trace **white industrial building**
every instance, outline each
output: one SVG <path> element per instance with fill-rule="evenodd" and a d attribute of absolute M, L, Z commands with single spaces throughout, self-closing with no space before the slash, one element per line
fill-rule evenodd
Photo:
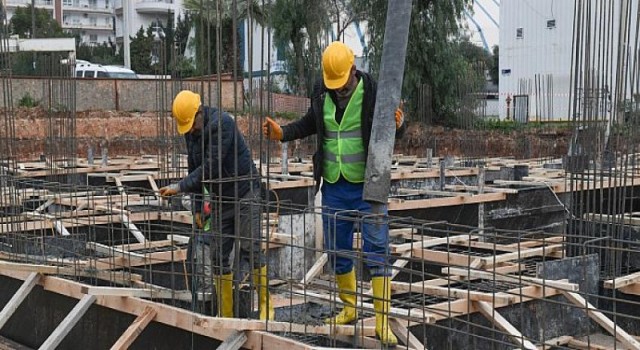
<path fill-rule="evenodd" d="M 500 119 L 511 118 L 533 121 L 568 120 L 572 119 L 572 93 L 584 101 L 584 87 L 581 83 L 574 92 L 571 88 L 573 74 L 579 77 L 590 72 L 593 85 L 586 90 L 592 91 L 587 96 L 600 95 L 599 99 L 605 103 L 610 103 L 612 96 L 616 96 L 616 89 L 621 92 L 619 100 L 624 100 L 630 89 L 618 84 L 615 68 L 619 57 L 625 57 L 624 50 L 629 49 L 629 45 L 619 45 L 618 36 L 621 26 L 620 14 L 622 6 L 632 6 L 632 14 L 637 12 L 638 2 L 625 0 L 589 0 L 581 2 L 582 6 L 592 6 L 591 39 L 591 49 L 598 48 L 591 58 L 589 68 L 585 68 L 586 61 L 581 60 L 581 69 L 577 72 L 572 70 L 572 59 L 574 52 L 574 20 L 576 12 L 576 1 L 540 0 L 501 0 L 500 12 Z M 628 21 L 623 20 L 622 25 L 628 28 L 635 28 L 635 15 Z M 604 27 L 609 38 L 599 36 Z M 635 39 L 632 34 L 628 42 L 631 46 Z M 584 56 L 581 48 L 579 57 Z M 507 100 L 511 102 L 507 110 Z M 606 118 L 602 114 L 599 118 Z"/>

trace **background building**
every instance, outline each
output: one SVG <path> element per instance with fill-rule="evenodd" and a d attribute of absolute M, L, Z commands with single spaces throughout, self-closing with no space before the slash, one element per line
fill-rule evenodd
<path fill-rule="evenodd" d="M 629 61 L 629 53 L 636 39 L 633 33 L 620 40 L 619 34 L 636 27 L 636 16 L 621 16 L 623 7 L 630 6 L 632 13 L 637 13 L 638 1 L 615 0 L 604 2 L 593 0 L 581 2 L 580 6 L 589 6 L 598 13 L 589 20 L 581 17 L 579 25 L 586 28 L 577 32 L 579 42 L 574 39 L 574 22 L 576 18 L 576 1 L 534 0 L 502 0 L 500 10 L 500 115 L 502 119 L 507 118 L 507 99 L 511 100 L 509 110 L 511 118 L 534 121 L 565 120 L 574 118 L 573 101 L 580 110 L 584 103 L 599 104 L 598 115 L 593 118 L 604 118 L 620 105 L 631 98 L 631 85 L 628 78 L 621 73 L 625 66 L 637 64 Z M 602 47 L 596 52 L 576 49 L 574 45 L 585 47 Z M 615 62 L 621 63 L 614 68 L 609 67 Z M 624 39 L 628 44 L 621 44 Z"/>
<path fill-rule="evenodd" d="M 166 25 L 168 17 L 173 15 L 176 24 L 178 14 L 183 11 L 182 0 L 115 0 L 114 14 L 115 18 L 115 31 L 116 41 L 124 49 L 125 66 L 130 67 L 130 57 L 129 53 L 130 37 L 134 36 L 141 27 L 145 29 L 153 23 L 161 23 Z"/>
<path fill-rule="evenodd" d="M 61 26 L 66 31 L 78 35 L 82 43 L 98 44 L 115 40 L 113 17 L 113 0 L 36 0 L 34 5 L 38 8 L 43 8 L 49 11 L 52 16 Z M 10 20 L 17 7 L 24 7 L 31 4 L 31 0 L 6 0 L 7 20 Z"/>

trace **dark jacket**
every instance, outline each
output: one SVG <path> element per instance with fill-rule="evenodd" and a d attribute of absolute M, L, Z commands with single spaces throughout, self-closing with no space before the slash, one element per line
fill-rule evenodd
<path fill-rule="evenodd" d="M 254 163 L 249 149 L 233 118 L 226 112 L 221 113 L 215 108 L 203 107 L 204 125 L 202 132 L 197 133 L 189 133 L 185 135 L 188 153 L 188 168 L 189 174 L 179 182 L 181 192 L 193 193 L 197 195 L 202 194 L 203 179 L 210 194 L 218 195 L 225 203 L 244 196 L 251 190 L 252 183 L 254 190 L 258 191 L 260 183 L 257 169 Z M 196 203 L 195 210 L 200 211 L 201 203 Z M 223 211 L 233 205 L 223 205 Z M 234 185 L 237 184 L 237 193 Z"/>
<path fill-rule="evenodd" d="M 324 122 L 323 110 L 325 98 L 331 98 L 322 80 L 315 84 L 311 98 L 311 104 L 305 116 L 298 120 L 282 127 L 283 135 L 282 142 L 285 142 L 303 138 L 317 133 L 316 141 L 317 145 L 316 153 L 313 155 L 314 177 L 316 184 L 316 192 L 319 188 L 323 171 Z M 377 88 L 377 84 L 368 73 L 357 71 L 355 75 L 363 81 L 364 92 L 361 119 L 362 136 L 365 151 L 368 152 L 374 113 Z M 396 131 L 396 138 L 402 137 L 405 128 L 404 123 L 401 128 Z"/>

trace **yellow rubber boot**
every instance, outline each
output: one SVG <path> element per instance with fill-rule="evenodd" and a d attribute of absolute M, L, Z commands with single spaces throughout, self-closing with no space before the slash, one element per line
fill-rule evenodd
<path fill-rule="evenodd" d="M 389 277 L 372 277 L 372 285 L 374 300 L 374 307 L 376 315 L 376 334 L 381 343 L 387 346 L 396 346 L 398 342 L 396 337 L 391 330 L 389 326 L 388 317 L 390 309 L 391 288 Z"/>
<path fill-rule="evenodd" d="M 253 269 L 253 282 L 257 289 L 259 298 L 259 302 L 260 320 L 275 320 L 275 313 L 272 301 L 271 303 L 268 287 L 267 269 L 265 265 L 264 267 L 257 269 Z"/>
<path fill-rule="evenodd" d="M 233 309 L 233 273 L 223 275 L 219 276 L 215 276 L 215 286 L 217 298 L 218 317 L 234 318 Z"/>
<path fill-rule="evenodd" d="M 345 305 L 341 312 L 336 316 L 326 319 L 324 323 L 341 325 L 348 324 L 356 320 L 358 316 L 356 307 L 356 276 L 355 271 L 353 268 L 350 272 L 336 276 L 336 282 L 339 289 L 339 297 Z"/>

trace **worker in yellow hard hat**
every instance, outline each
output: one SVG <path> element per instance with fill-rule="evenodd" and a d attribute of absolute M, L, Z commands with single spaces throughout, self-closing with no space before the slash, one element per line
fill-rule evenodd
<path fill-rule="evenodd" d="M 274 320 L 274 308 L 270 300 L 265 256 L 262 251 L 261 216 L 261 206 L 262 194 L 259 174 L 253 161 L 250 150 L 234 120 L 229 114 L 215 108 L 203 106 L 199 95 L 191 91 L 183 90 L 176 95 L 172 107 L 172 115 L 176 123 L 178 133 L 185 136 L 188 153 L 188 175 L 180 181 L 160 189 L 161 196 L 169 196 L 181 193 L 192 193 L 202 198 L 203 192 L 215 198 L 213 210 L 213 225 L 203 224 L 203 201 L 195 201 L 194 208 L 197 227 L 206 231 L 197 237 L 209 250 L 212 256 L 214 279 L 217 297 L 218 317 L 233 317 L 233 285 L 234 275 L 231 269 L 230 254 L 236 244 L 236 253 L 253 265 L 253 283 L 259 291 L 259 317 L 263 320 Z M 235 241 L 237 231 L 240 236 L 239 242 Z M 215 234 L 206 228 L 215 227 Z"/>
<path fill-rule="evenodd" d="M 356 276 L 353 266 L 352 255 L 353 236 L 355 220 L 346 213 L 356 211 L 365 215 L 371 212 L 371 205 L 363 200 L 363 186 L 376 97 L 376 84 L 370 75 L 356 69 L 353 51 L 341 42 L 333 42 L 325 50 L 322 57 L 323 80 L 316 84 L 311 99 L 311 105 L 306 115 L 299 120 L 282 127 L 269 117 L 263 125 L 263 133 L 270 139 L 285 142 L 317 134 L 317 150 L 314 156 L 314 176 L 317 188 L 322 183 L 322 198 L 324 245 L 336 274 L 336 280 L 344 307 L 339 314 L 327 320 L 328 323 L 347 324 L 355 321 L 358 316 L 356 305 Z M 388 242 L 388 225 L 375 225 L 366 221 L 362 224 L 363 250 L 366 264 L 372 277 L 377 337 L 386 345 L 397 345 L 397 339 L 389 328 L 388 317 L 390 306 L 390 276 Z M 401 136 L 404 129 L 404 116 L 400 108 L 388 118 L 395 118 L 397 135 Z"/>

